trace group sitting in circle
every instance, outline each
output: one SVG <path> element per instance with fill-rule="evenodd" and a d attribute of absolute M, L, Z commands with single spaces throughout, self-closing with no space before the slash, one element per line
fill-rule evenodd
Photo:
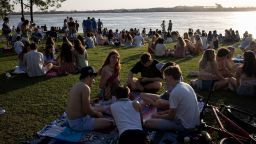
<path fill-rule="evenodd" d="M 108 45 L 129 47 L 134 46 L 139 47 L 144 45 L 144 40 L 146 36 L 143 31 L 143 37 L 138 29 L 132 29 L 115 33 L 111 30 L 103 29 L 88 28 L 86 23 L 90 21 L 84 21 L 84 36 L 76 36 L 76 27 L 70 18 L 72 23 L 67 31 L 67 36 L 63 37 L 59 55 L 55 58 L 56 50 L 56 36 L 53 29 L 48 35 L 43 53 L 38 50 L 38 44 L 34 42 L 29 43 L 29 29 L 27 21 L 22 24 L 21 29 L 22 35 L 16 37 L 15 47 L 15 51 L 18 55 L 19 67 L 27 73 L 29 77 L 35 77 L 45 75 L 50 72 L 55 72 L 58 74 L 73 74 L 80 73 L 79 81 L 71 88 L 68 98 L 67 111 L 67 121 L 70 128 L 78 131 L 108 129 L 112 128 L 116 126 L 119 132 L 120 139 L 119 143 L 134 143 L 134 140 L 144 143 L 146 140 L 146 134 L 143 130 L 143 126 L 150 129 L 167 130 L 172 130 L 183 132 L 195 128 L 200 122 L 199 111 L 196 94 L 193 88 L 187 83 L 183 81 L 182 73 L 179 65 L 173 62 L 162 63 L 157 60 L 158 57 L 171 57 L 180 58 L 197 56 L 203 54 L 198 64 L 198 79 L 200 83 L 196 85 L 202 90 L 209 90 L 213 88 L 215 90 L 227 88 L 234 91 L 239 95 L 245 95 L 254 96 L 256 93 L 256 57 L 255 59 L 256 46 L 255 41 L 249 41 L 246 34 L 243 40 L 243 64 L 235 64 L 232 59 L 234 52 L 234 47 L 223 48 L 219 48 L 219 41 L 238 40 L 236 39 L 230 39 L 227 31 L 224 38 L 219 36 L 216 31 L 207 33 L 198 31 L 194 33 L 192 29 L 182 37 L 178 32 L 168 32 L 171 39 L 176 43 L 173 49 L 168 49 L 165 45 L 165 33 L 160 31 L 151 32 L 149 36 L 152 40 L 148 48 L 148 52 L 143 53 L 140 58 L 127 73 L 127 79 L 125 79 L 125 86 L 121 85 L 121 78 L 120 74 L 121 68 L 121 56 L 117 50 L 111 50 L 107 56 L 98 72 L 93 67 L 89 66 L 87 48 L 93 48 L 97 44 L 108 44 Z M 105 109 L 91 106 L 91 88 L 95 78 L 98 74 L 100 76 L 98 98 L 103 101 L 111 101 L 110 110 L 114 120 L 115 121 L 104 118 L 102 113 Z M 151 119 L 144 121 L 141 112 L 141 104 L 130 97 L 131 92 L 140 92 L 140 96 L 144 103 L 164 110 L 153 114 Z M 165 80 L 167 99 L 157 94 L 163 87 L 163 81 Z M 8 23 L 8 19 L 5 19 L 5 28 Z M 140 72 L 140 77 L 134 77 Z M 249 44 L 245 49 L 244 43 Z M 7 27 L 5 35 L 8 36 Z"/>

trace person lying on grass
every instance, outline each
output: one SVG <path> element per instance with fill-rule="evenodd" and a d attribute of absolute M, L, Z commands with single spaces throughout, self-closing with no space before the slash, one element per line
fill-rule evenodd
<path fill-rule="evenodd" d="M 90 101 L 90 96 L 91 90 L 90 88 L 97 74 L 96 70 L 92 67 L 91 66 L 87 66 L 87 67 L 82 68 L 80 72 L 81 73 L 80 77 L 80 81 L 75 84 L 71 89 L 69 94 L 66 112 L 67 112 L 67 118 L 68 124 L 71 129 L 79 131 L 92 130 L 100 130 L 109 129 L 113 127 L 113 121 L 109 120 L 110 119 L 103 118 L 103 116 L 101 112 L 97 111 L 91 106 Z"/>

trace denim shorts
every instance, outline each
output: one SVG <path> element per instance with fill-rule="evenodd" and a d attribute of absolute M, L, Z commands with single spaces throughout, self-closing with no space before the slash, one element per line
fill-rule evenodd
<path fill-rule="evenodd" d="M 164 130 L 174 130 L 179 131 L 181 132 L 185 130 L 185 128 L 182 124 L 180 120 L 171 120 L 161 119 L 161 123 L 160 121 L 158 126 L 157 124 L 157 129 Z"/>
<path fill-rule="evenodd" d="M 95 118 L 93 118 L 88 115 L 87 116 L 80 118 L 72 120 L 67 119 L 69 127 L 74 130 L 79 131 L 93 130 L 94 128 Z"/>

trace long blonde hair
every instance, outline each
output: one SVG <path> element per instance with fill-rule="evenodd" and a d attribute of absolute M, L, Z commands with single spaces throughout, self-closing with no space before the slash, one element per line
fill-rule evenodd
<path fill-rule="evenodd" d="M 177 40 L 178 40 L 177 43 L 179 46 L 184 47 L 186 46 L 186 44 L 183 38 L 182 37 L 178 37 Z"/>
<path fill-rule="evenodd" d="M 202 57 L 199 62 L 199 69 L 203 69 L 206 68 L 206 67 L 209 61 L 211 64 L 215 61 L 216 61 L 216 57 L 215 50 L 213 49 L 208 49 L 206 50 L 205 50 L 202 56 Z"/>

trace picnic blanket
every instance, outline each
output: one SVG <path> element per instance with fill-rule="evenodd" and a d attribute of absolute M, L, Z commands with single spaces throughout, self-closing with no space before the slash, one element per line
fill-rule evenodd
<path fill-rule="evenodd" d="M 118 139 L 118 130 L 116 129 L 107 132 L 85 131 L 81 132 L 72 130 L 67 126 L 66 117 L 66 113 L 65 113 L 57 119 L 47 125 L 41 130 L 36 133 L 39 137 L 29 142 L 31 144 L 45 143 L 54 144 L 66 143 L 67 144 L 75 143 L 84 144 L 113 144 L 117 143 Z M 144 121 L 150 119 L 152 114 L 156 112 L 157 110 L 156 108 L 148 105 L 144 103 L 142 99 L 139 95 L 141 93 L 132 93 L 132 96 L 141 103 L 143 116 Z M 155 131 L 150 131 L 149 133 L 148 131 L 149 138 L 152 142 L 153 141 L 157 138 L 155 137 L 161 137 L 161 139 L 156 143 L 165 143 L 166 140 L 171 141 L 175 144 L 175 140 L 176 136 L 174 133 L 169 133 L 167 132 L 160 136 L 157 135 L 159 134 Z M 107 102 L 105 103 L 100 101 L 101 105 L 110 106 L 111 103 Z M 200 101 L 198 104 L 200 110 L 200 112 L 204 104 Z M 45 139 L 49 139 L 46 142 Z M 106 115 L 109 116 L 109 114 Z"/>
<path fill-rule="evenodd" d="M 64 113 L 60 118 L 52 122 L 46 126 L 41 130 L 38 132 L 36 133 L 40 136 L 53 138 L 48 143 L 54 144 L 66 142 L 64 143 L 77 143 L 96 144 L 100 143 L 103 144 L 110 144 L 116 141 L 118 137 L 118 133 L 117 129 L 115 129 L 109 132 L 104 132 L 88 131 L 78 132 L 80 131 L 75 131 L 67 127 L 66 117 L 66 113 Z"/>
<path fill-rule="evenodd" d="M 50 140 L 46 142 L 51 144 L 66 143 L 71 143 L 100 144 L 111 144 L 115 143 L 118 139 L 118 133 L 117 129 L 115 129 L 111 131 L 106 132 L 86 131 L 81 132 L 72 130 L 67 126 L 66 117 L 66 113 L 65 113 L 57 119 L 47 125 L 41 130 L 37 132 L 37 135 L 41 138 L 46 137 L 50 138 Z M 131 95 L 133 95 L 135 99 L 142 103 L 143 118 L 146 120 L 150 118 L 152 114 L 156 112 L 156 108 L 148 105 L 144 104 L 142 99 L 140 98 L 139 93 L 134 93 Z M 30 142 L 31 143 L 40 143 L 38 139 Z M 105 103 L 105 107 L 109 104 L 109 107 L 111 103 Z"/>

